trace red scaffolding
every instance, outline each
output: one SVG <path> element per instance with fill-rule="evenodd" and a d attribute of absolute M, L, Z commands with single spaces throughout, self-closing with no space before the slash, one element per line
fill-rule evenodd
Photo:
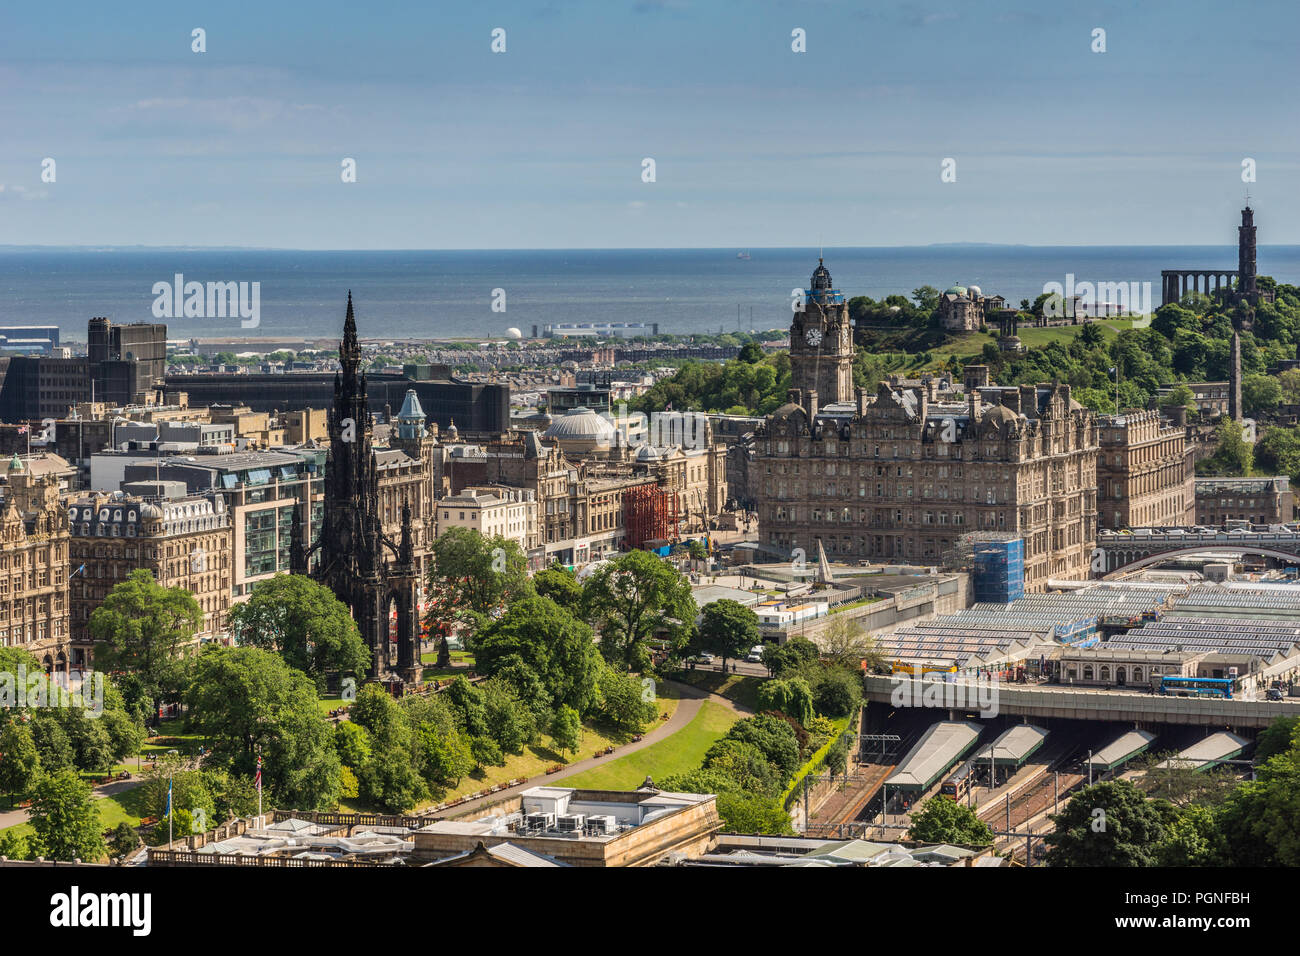
<path fill-rule="evenodd" d="M 623 497 L 625 545 L 629 550 L 641 548 L 647 541 L 658 539 L 676 540 L 678 536 L 678 495 L 676 491 L 665 489 L 655 484 L 646 484 L 627 489 Z"/>

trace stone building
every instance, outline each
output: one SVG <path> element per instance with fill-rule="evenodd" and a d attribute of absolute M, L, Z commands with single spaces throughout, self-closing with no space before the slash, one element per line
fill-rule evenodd
<path fill-rule="evenodd" d="M 223 638 L 232 595 L 232 526 L 224 497 L 218 492 L 188 495 L 182 481 L 145 482 L 128 483 L 129 493 L 84 495 L 68 501 L 71 541 L 71 564 L 76 570 L 69 587 L 73 652 L 92 658 L 94 642 L 88 630 L 89 619 L 111 590 L 137 569 L 148 569 L 162 587 L 180 587 L 192 594 L 203 612 L 201 628 L 196 637 L 200 643 Z"/>
<path fill-rule="evenodd" d="M 1014 532 L 1025 540 L 1025 588 L 1040 588 L 1048 578 L 1086 579 L 1096 531 L 1097 438 L 1093 415 L 1071 398 L 1069 385 L 986 388 L 971 392 L 967 404 L 931 404 L 923 391 L 900 391 L 883 382 L 873 399 L 859 391 L 856 410 L 846 415 L 811 414 L 792 389 L 792 400 L 770 416 L 756 437 L 755 468 L 758 473 L 760 545 L 787 556 L 797 548 L 814 555 L 819 540 L 832 560 L 863 560 L 936 564 L 964 533 L 978 531 Z"/>
<path fill-rule="evenodd" d="M 16 455 L 7 466 L 3 500 L 0 504 L 0 646 L 23 648 L 40 660 L 47 672 L 67 672 L 70 668 L 81 669 L 84 662 L 71 652 L 68 615 L 69 518 L 60 501 L 58 479 L 53 474 L 33 475 Z"/>
<path fill-rule="evenodd" d="M 542 436 L 532 430 L 518 430 L 481 444 L 461 445 L 449 439 L 439 445 L 436 468 L 448 493 L 456 495 L 473 486 L 504 485 L 531 491 L 536 501 L 538 546 L 529 556 L 534 567 L 555 561 L 577 566 L 629 547 L 627 523 L 629 511 L 645 516 L 648 500 L 653 499 L 652 522 L 640 522 L 632 538 L 655 537 L 701 532 L 710 527 L 727 503 L 727 445 L 714 439 L 708 416 L 667 415 L 668 422 L 653 421 L 649 430 L 671 444 L 629 443 L 627 435 L 642 432 L 641 423 L 612 420 L 580 406 L 555 419 Z"/>
<path fill-rule="evenodd" d="M 847 302 L 843 294 L 834 288 L 832 279 L 821 258 L 810 280 L 810 288 L 803 291 L 801 307 L 794 315 L 790 336 L 791 386 L 799 389 L 815 406 L 852 401 L 853 393 L 852 371 L 854 355 L 853 337 Z"/>
<path fill-rule="evenodd" d="M 1196 524 L 1216 527 L 1228 520 L 1249 522 L 1253 524 L 1276 524 L 1289 523 L 1295 520 L 1294 495 L 1287 476 L 1247 478 L 1216 477 L 1195 479 L 1195 500 Z"/>
<path fill-rule="evenodd" d="M 941 328 L 947 331 L 977 331 L 988 321 L 989 317 L 1006 309 L 1006 300 L 1000 296 L 985 296 L 979 286 L 964 286 L 956 285 L 944 291 L 939 297 L 939 319 Z"/>
<path fill-rule="evenodd" d="M 436 502 L 438 536 L 456 526 L 476 531 L 488 538 L 499 536 L 515 542 L 526 554 L 536 549 L 540 543 L 537 516 L 537 502 L 533 491 L 501 485 L 464 488 L 459 494 L 447 496 Z"/>
<path fill-rule="evenodd" d="M 1116 530 L 1128 527 L 1186 526 L 1196 523 L 1194 453 L 1186 441 L 1186 429 L 1161 417 L 1160 412 L 1131 410 L 1121 415 L 1102 416 L 1098 420 L 1097 503 L 1099 528 Z"/>

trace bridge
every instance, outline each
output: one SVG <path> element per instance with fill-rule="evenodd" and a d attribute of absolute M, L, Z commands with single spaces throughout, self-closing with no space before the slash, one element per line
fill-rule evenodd
<path fill-rule="evenodd" d="M 1300 701 L 1289 700 L 1276 702 L 1240 699 L 1190 698 L 1152 694 L 1134 690 L 1077 687 L 1069 685 L 1022 685 L 959 680 L 955 683 L 893 676 L 864 675 L 864 695 L 868 701 L 892 707 L 932 707 L 936 720 L 973 720 L 1001 714 L 1020 716 L 1028 720 L 1070 719 L 1103 722 L 1131 722 L 1140 727 L 1168 724 L 1254 730 L 1265 728 L 1280 716 L 1300 716 Z M 910 684 L 907 694 L 898 694 L 899 683 Z M 983 712 L 971 702 L 982 695 Z M 949 708 L 948 700 L 959 706 Z"/>
<path fill-rule="evenodd" d="M 1183 556 L 1202 553 L 1247 554 L 1274 558 L 1289 564 L 1300 565 L 1300 531 L 1261 529 L 1223 530 L 1199 528 L 1137 528 L 1120 531 L 1099 531 L 1092 559 L 1093 576 L 1105 579 L 1117 578 L 1149 566 Z"/>

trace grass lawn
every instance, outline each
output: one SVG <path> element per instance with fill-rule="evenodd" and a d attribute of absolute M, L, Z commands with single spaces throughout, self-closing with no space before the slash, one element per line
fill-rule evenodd
<path fill-rule="evenodd" d="M 672 679 L 721 696 L 751 710 L 758 710 L 757 692 L 764 679 L 756 676 L 702 670 L 688 671 L 676 673 Z"/>
<path fill-rule="evenodd" d="M 144 815 L 142 787 L 135 787 L 112 796 L 96 799 L 94 803 L 99 812 L 103 831 L 109 831 L 125 821 L 136 827 Z M 0 832 L 10 832 L 29 837 L 34 831 L 29 823 L 23 823 L 6 829 Z"/>
<path fill-rule="evenodd" d="M 739 718 L 732 710 L 711 701 L 705 701 L 696 716 L 683 729 L 644 749 L 613 760 L 606 764 L 565 779 L 564 786 L 598 789 L 631 790 L 639 786 L 648 774 L 657 782 L 668 776 L 698 769 L 707 751 Z"/>
<path fill-rule="evenodd" d="M 994 337 L 986 333 L 972 332 L 963 334 L 929 350 L 934 359 L 926 366 L 918 366 L 916 370 L 937 368 L 949 356 L 969 357 L 980 357 L 984 344 L 997 342 Z M 1042 348 L 1053 342 L 1060 342 L 1068 345 L 1085 327 L 1083 323 L 1076 325 L 1045 327 L 1021 326 L 1017 334 L 1025 348 Z M 1092 323 L 1100 326 L 1107 339 L 1113 339 L 1122 331 L 1132 327 L 1132 319 L 1110 319 Z"/>

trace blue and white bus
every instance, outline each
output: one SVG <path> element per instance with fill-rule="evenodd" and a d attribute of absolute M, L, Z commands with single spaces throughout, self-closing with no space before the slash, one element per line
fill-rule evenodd
<path fill-rule="evenodd" d="M 1213 678 L 1165 676 L 1161 680 L 1160 693 L 1168 695 L 1191 697 L 1214 697 L 1232 699 L 1235 680 L 1228 678 Z"/>

